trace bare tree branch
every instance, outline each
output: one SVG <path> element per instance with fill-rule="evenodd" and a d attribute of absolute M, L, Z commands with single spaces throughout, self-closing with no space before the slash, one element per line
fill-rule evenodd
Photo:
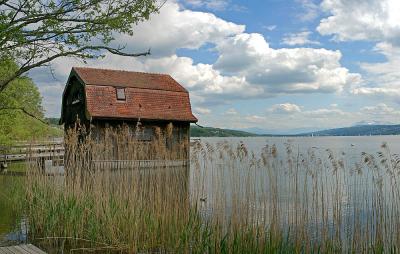
<path fill-rule="evenodd" d="M 0 93 L 4 90 L 11 81 L 32 69 L 43 65 L 52 61 L 57 58 L 71 56 L 83 56 L 79 53 L 81 53 L 87 50 L 106 50 L 113 54 L 117 54 L 117 55 L 133 57 L 146 56 L 151 54 L 150 49 L 148 51 L 140 53 L 125 53 L 117 49 L 105 46 L 86 46 L 81 48 L 74 51 L 60 53 L 47 58 L 33 64 L 29 65 L 33 58 L 33 56 L 16 72 L 7 79 L 5 80 L 0 80 Z"/>
<path fill-rule="evenodd" d="M 166 0 L 162 0 L 159 6 L 159 0 L 62 0 L 58 1 L 48 0 L 20 0 L 16 1 L 0 0 L 0 60 L 10 59 L 21 64 L 18 70 L 6 77 L 0 77 L 0 92 L 4 91 L 11 81 L 32 69 L 47 64 L 57 58 L 73 56 L 82 59 L 90 59 L 104 56 L 104 52 L 125 56 L 133 57 L 146 56 L 150 54 L 150 50 L 140 53 L 132 53 L 123 51 L 124 47 L 114 47 L 109 45 L 114 41 L 116 33 L 132 35 L 135 24 L 147 20 L 151 14 L 158 11 L 165 4 Z M 93 41 L 101 41 L 101 45 L 92 45 Z"/>
<path fill-rule="evenodd" d="M 26 3 L 29 1 L 27 0 L 25 0 L 19 7 L 17 11 L 15 13 L 11 19 L 10 25 L 12 22 L 14 22 L 15 19 L 21 11 Z"/>

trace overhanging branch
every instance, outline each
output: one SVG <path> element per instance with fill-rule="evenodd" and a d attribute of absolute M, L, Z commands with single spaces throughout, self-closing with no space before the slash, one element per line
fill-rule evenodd
<path fill-rule="evenodd" d="M 151 54 L 150 49 L 148 51 L 140 53 L 126 53 L 121 51 L 121 49 L 117 49 L 105 46 L 85 46 L 73 51 L 62 52 L 32 64 L 28 64 L 33 60 L 30 59 L 16 72 L 7 79 L 3 81 L 0 81 L 0 93 L 8 86 L 8 84 L 18 77 L 32 69 L 46 64 L 52 61 L 57 58 L 63 57 L 74 56 L 78 56 L 84 59 L 84 55 L 81 53 L 89 50 L 97 51 L 101 50 L 105 50 L 113 54 L 124 56 L 135 57 L 146 56 Z M 87 54 L 86 56 L 88 59 L 91 55 Z"/>
<path fill-rule="evenodd" d="M 110 53 L 122 56 L 126 56 L 135 57 L 151 55 L 151 49 L 148 49 L 148 51 L 141 53 L 132 53 L 134 54 L 129 53 L 125 53 L 121 51 L 118 49 L 116 49 L 108 47 L 99 46 L 99 49 L 103 49 L 109 51 Z"/>
<path fill-rule="evenodd" d="M 7 107 L 3 108 L 0 108 L 0 111 L 9 111 L 13 110 L 16 111 L 20 111 L 26 115 L 28 115 L 28 116 L 37 120 L 44 124 L 49 126 L 49 124 L 40 118 L 29 112 L 24 108 L 22 107 Z"/>

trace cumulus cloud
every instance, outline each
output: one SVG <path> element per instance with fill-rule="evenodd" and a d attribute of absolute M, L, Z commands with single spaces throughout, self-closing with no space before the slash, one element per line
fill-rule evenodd
<path fill-rule="evenodd" d="M 352 90 L 353 94 L 373 97 L 382 99 L 382 97 L 394 100 L 400 104 L 400 76 L 398 69 L 400 62 L 400 1 L 396 0 L 357 0 L 353 1 L 339 0 L 325 0 L 320 4 L 324 10 L 329 13 L 328 17 L 321 20 L 317 30 L 323 35 L 332 35 L 334 40 L 341 41 L 351 41 L 358 40 L 373 41 L 377 43 L 374 50 L 385 57 L 386 61 L 375 63 L 361 63 L 360 66 L 365 73 L 365 82 L 360 86 L 356 87 Z"/>
<path fill-rule="evenodd" d="M 302 13 L 298 15 L 298 18 L 303 21 L 312 21 L 316 19 L 320 14 L 320 10 L 319 6 L 316 2 L 315 0 L 297 0 L 297 2 L 299 2 L 301 4 L 303 11 Z"/>
<path fill-rule="evenodd" d="M 286 34 L 284 38 L 283 39 L 282 43 L 290 46 L 301 45 L 311 44 L 316 45 L 320 45 L 320 42 L 312 40 L 308 37 L 312 34 L 310 31 L 301 31 L 303 32 Z"/>
<path fill-rule="evenodd" d="M 374 97 L 378 99 L 387 98 L 388 98 L 392 99 L 398 103 L 400 103 L 400 93 L 399 88 L 377 87 L 361 87 L 359 88 L 354 88 L 352 92 L 356 95 L 361 95 Z"/>
<path fill-rule="evenodd" d="M 384 103 L 380 103 L 375 106 L 367 106 L 362 108 L 361 111 L 370 114 L 375 114 L 373 115 L 380 114 L 389 114 L 397 111 L 393 108 L 388 106 Z"/>
<path fill-rule="evenodd" d="M 388 98 L 400 103 L 400 72 L 398 71 L 398 67 L 400 64 L 400 47 L 396 47 L 389 43 L 383 42 L 377 44 L 375 48 L 376 51 L 382 54 L 386 57 L 386 61 L 377 63 L 361 63 L 360 66 L 367 74 L 367 76 L 370 86 L 360 86 L 353 89 L 353 93 L 357 95 L 361 95 L 373 97 L 380 99 L 383 97 Z"/>
<path fill-rule="evenodd" d="M 340 64 L 341 55 L 340 51 L 308 48 L 289 48 L 276 49 L 272 48 L 261 34 L 244 32 L 245 26 L 232 23 L 217 17 L 213 14 L 183 9 L 175 2 L 167 2 L 158 14 L 151 17 L 150 21 L 137 25 L 134 36 L 117 35 L 117 41 L 121 44 L 127 44 L 127 50 L 140 51 L 152 47 L 152 57 L 136 58 L 130 58 L 106 54 L 105 59 L 90 60 L 88 65 L 94 67 L 151 72 L 168 73 L 189 90 L 194 107 L 206 109 L 210 104 L 227 104 L 239 99 L 268 98 L 279 95 L 305 93 L 333 93 L 340 92 L 350 85 L 359 83 L 361 79 L 359 74 L 351 73 Z M 38 82 L 46 102 L 61 101 L 62 87 L 66 80 L 72 66 L 81 66 L 85 64 L 72 59 L 60 59 L 52 63 L 52 69 L 58 80 L 53 80 L 48 70 L 39 69 L 31 72 L 31 76 Z M 182 48 L 197 49 L 206 44 L 214 46 L 215 51 L 219 57 L 214 64 L 195 63 L 192 58 L 177 55 L 176 50 Z M 50 92 L 50 84 L 55 84 L 54 91 Z M 56 107 L 46 108 L 52 112 L 56 111 Z M 47 80 L 42 74 L 47 73 Z"/>
<path fill-rule="evenodd" d="M 323 10 L 330 14 L 327 18 L 322 19 L 317 29 L 322 35 L 333 35 L 335 40 L 343 41 L 356 40 L 371 40 L 380 41 L 385 40 L 393 42 L 400 43 L 400 2 L 397 0 L 354 0 L 350 1 L 346 0 L 325 0 L 320 4 Z"/>
<path fill-rule="evenodd" d="M 214 69 L 212 65 L 206 64 L 194 64 L 192 59 L 187 57 L 179 57 L 173 54 L 172 56 L 158 59 L 151 59 L 144 62 L 144 67 L 146 71 L 168 73 L 185 86 L 193 93 L 199 96 L 207 99 L 206 103 L 223 103 L 227 100 L 251 98 L 256 97 L 263 93 L 263 89 L 259 87 L 249 84 L 243 76 L 225 76 L 220 73 L 220 71 Z"/>
<path fill-rule="evenodd" d="M 399 123 L 399 121 L 400 111 L 384 103 L 380 103 L 374 106 L 368 106 L 364 107 L 360 110 L 360 114 L 364 116 L 365 117 L 363 118 L 368 120 L 365 122 L 370 122 L 374 123 L 378 122 L 383 123 Z"/>
<path fill-rule="evenodd" d="M 335 51 L 324 49 L 302 48 L 286 49 L 288 48 L 276 49 L 271 48 L 263 36 L 256 33 L 251 34 L 244 33 L 231 37 L 229 37 L 217 44 L 217 49 L 219 53 L 218 59 L 214 65 L 215 69 L 219 70 L 228 75 L 239 75 L 245 77 L 247 82 L 264 89 L 264 95 L 284 93 L 326 93 L 339 92 L 343 90 L 345 86 L 360 82 L 362 76 L 350 72 L 340 64 L 341 55 L 340 51 Z"/>
<path fill-rule="evenodd" d="M 276 104 L 271 107 L 268 111 L 274 113 L 287 114 L 291 114 L 301 112 L 301 107 L 295 104 L 288 103 L 284 103 L 282 104 Z"/>
<path fill-rule="evenodd" d="M 307 111 L 304 112 L 304 116 L 305 116 L 308 118 L 312 118 L 317 119 L 315 118 L 331 119 L 337 117 L 342 117 L 346 116 L 348 117 L 352 115 L 351 113 L 343 111 L 343 110 L 335 108 L 324 108 L 320 109 Z"/>
<path fill-rule="evenodd" d="M 152 57 L 168 56 L 175 53 L 178 48 L 197 49 L 206 43 L 215 43 L 229 36 L 242 33 L 245 29 L 245 25 L 238 25 L 221 19 L 210 13 L 181 9 L 177 3 L 173 2 L 166 2 L 158 14 L 153 14 L 148 21 L 139 24 L 134 30 L 133 36 L 125 35 L 117 35 L 116 41 L 122 45 L 126 45 L 126 50 L 139 51 L 145 51 L 151 47 Z"/>
<path fill-rule="evenodd" d="M 272 130 L 276 133 L 283 133 L 287 132 L 294 133 L 304 132 L 306 129 L 310 130 L 346 127 L 361 123 L 399 123 L 400 111 L 387 104 L 380 103 L 380 104 L 362 107 L 358 109 L 349 111 L 337 108 L 320 108 L 304 110 L 289 114 L 285 113 L 273 113 L 269 110 L 264 114 L 245 114 L 225 115 L 227 114 L 217 115 L 213 118 L 208 119 L 211 125 L 226 128 L 253 128 L 255 127 L 265 129 Z"/>
<path fill-rule="evenodd" d="M 211 113 L 211 110 L 207 108 L 201 107 L 195 107 L 194 110 L 195 113 L 198 114 L 202 115 L 206 115 Z"/>

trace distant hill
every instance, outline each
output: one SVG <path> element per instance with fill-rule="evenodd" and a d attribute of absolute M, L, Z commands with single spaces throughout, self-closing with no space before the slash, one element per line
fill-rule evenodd
<path fill-rule="evenodd" d="M 311 132 L 298 132 L 298 134 L 279 133 L 275 132 L 269 134 L 265 134 L 264 130 L 260 128 L 256 128 L 248 129 L 249 131 L 225 129 L 209 127 L 200 127 L 192 124 L 190 131 L 191 137 L 246 137 L 269 136 L 358 136 L 381 135 L 400 135 L 400 125 L 390 124 L 376 124 L 368 122 L 361 122 L 356 125 L 349 127 L 330 129 Z M 46 121 L 52 126 L 56 127 L 61 128 L 58 124 L 59 118 L 46 118 Z"/>
<path fill-rule="evenodd" d="M 347 127 L 341 128 L 331 129 L 320 131 L 299 134 L 299 136 L 354 136 L 358 136 L 381 135 L 396 135 L 400 134 L 400 125 L 356 125 L 358 126 Z"/>
<path fill-rule="evenodd" d="M 300 133 L 310 133 L 314 131 L 320 131 L 324 129 L 318 128 L 295 128 L 286 130 L 268 129 L 254 127 L 252 128 L 236 129 L 238 130 L 256 134 L 262 136 L 289 136 L 296 135 Z"/>
<path fill-rule="evenodd" d="M 59 126 L 59 121 L 60 119 L 59 118 L 55 118 L 47 117 L 49 118 L 45 118 L 45 122 L 46 120 L 50 125 L 55 126 Z"/>
<path fill-rule="evenodd" d="M 259 135 L 252 133 L 243 131 L 224 129 L 208 127 L 203 127 L 193 126 L 195 125 L 191 126 L 190 131 L 191 137 L 252 137 L 259 136 Z"/>
<path fill-rule="evenodd" d="M 308 132 L 297 134 L 292 135 L 284 134 L 257 134 L 249 132 L 243 131 L 224 129 L 217 128 L 207 127 L 202 128 L 197 126 L 191 126 L 191 136 L 194 137 L 245 137 L 268 136 L 358 136 L 381 135 L 400 135 L 400 125 L 380 124 L 382 125 L 360 125 L 349 127 L 331 129 L 319 131 L 312 132 Z"/>

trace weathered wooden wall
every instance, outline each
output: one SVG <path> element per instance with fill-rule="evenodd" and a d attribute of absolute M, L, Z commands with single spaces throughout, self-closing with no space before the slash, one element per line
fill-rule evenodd
<path fill-rule="evenodd" d="M 105 161 L 116 160 L 189 160 L 190 141 L 189 132 L 190 124 L 181 122 L 151 121 L 144 121 L 139 123 L 135 121 L 101 120 L 96 120 L 90 124 L 90 127 L 87 133 L 90 133 L 92 142 L 95 143 L 92 147 L 93 151 L 93 160 Z"/>
<path fill-rule="evenodd" d="M 84 86 L 76 77 L 72 77 L 67 85 L 68 87 L 63 97 L 62 108 L 62 117 L 66 127 L 73 125 L 78 118 L 82 123 L 87 123 L 88 120 L 86 114 L 85 95 Z"/>

